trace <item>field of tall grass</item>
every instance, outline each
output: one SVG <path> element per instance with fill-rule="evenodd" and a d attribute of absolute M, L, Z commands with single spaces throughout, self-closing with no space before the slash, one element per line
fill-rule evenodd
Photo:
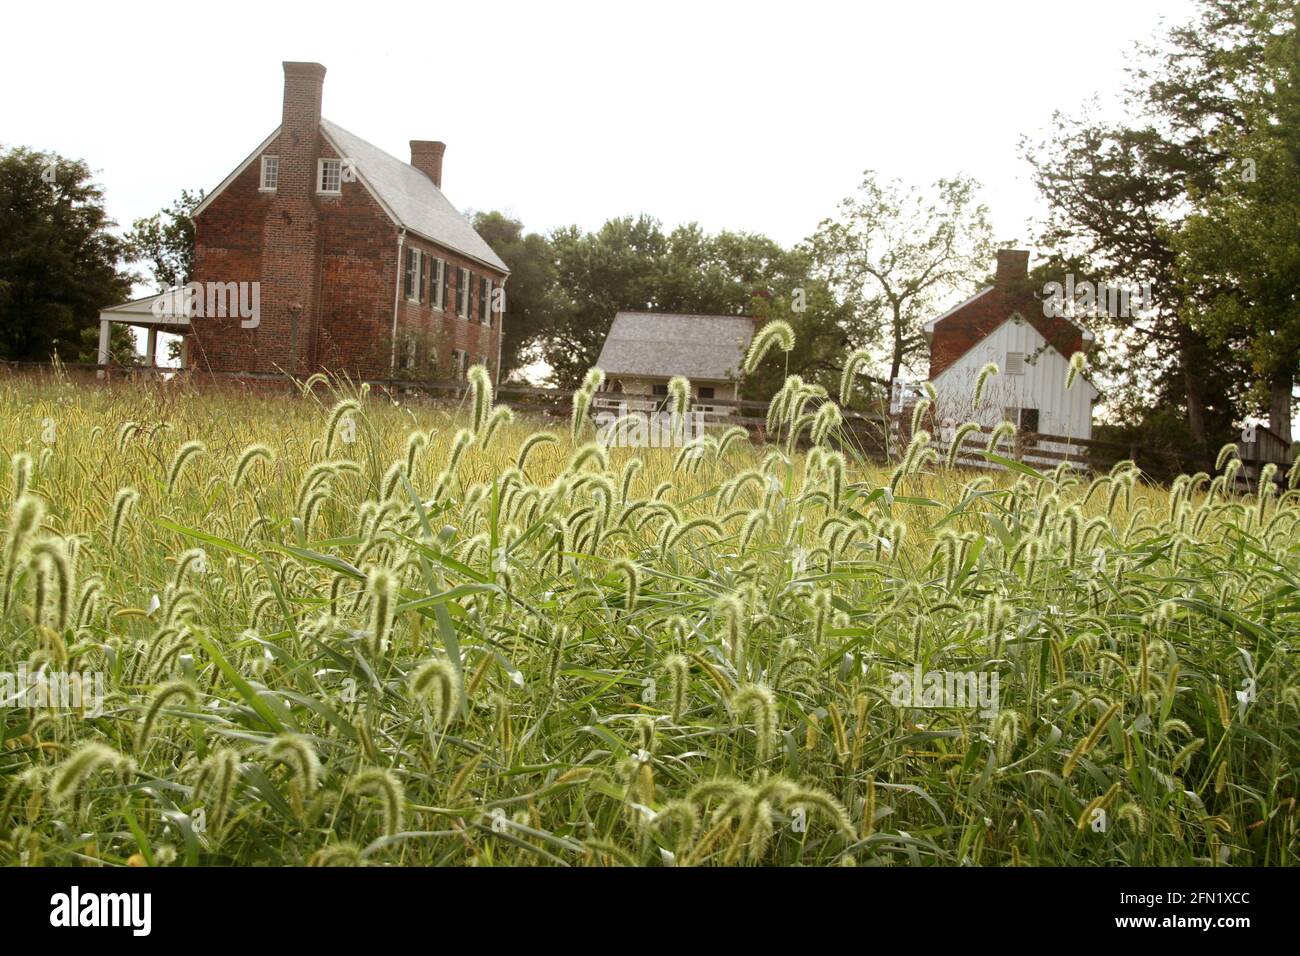
<path fill-rule="evenodd" d="M 920 437 L 894 469 L 865 464 L 839 442 L 836 403 L 794 379 L 773 404 L 773 445 L 755 446 L 741 430 L 716 433 L 690 449 L 604 447 L 595 441 L 584 391 L 572 422 L 539 423 L 494 406 L 484 374 L 461 407 L 433 406 L 318 379 L 278 397 L 164 385 L 95 387 L 58 379 L 0 379 L 1 672 L 103 674 L 103 706 L 0 706 L 0 860 L 9 865 L 1287 865 L 1295 863 L 1300 687 L 1293 648 L 1300 631 L 1300 491 L 1233 495 L 1231 451 L 1220 474 L 1188 476 L 1162 489 L 1122 462 L 1110 475 L 1044 474 L 1013 464 L 999 474 L 954 469 Z"/>

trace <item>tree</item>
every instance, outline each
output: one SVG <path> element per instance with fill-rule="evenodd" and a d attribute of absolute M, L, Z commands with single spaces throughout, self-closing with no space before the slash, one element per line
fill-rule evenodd
<path fill-rule="evenodd" d="M 183 189 L 180 197 L 169 206 L 149 217 L 136 220 L 126 238 L 126 251 L 132 261 L 146 263 L 160 291 L 187 283 L 193 272 L 194 242 L 195 231 L 193 217 L 194 210 L 204 198 L 204 192 L 193 193 Z"/>
<path fill-rule="evenodd" d="M 649 310 L 655 308 L 658 281 L 668 244 L 658 221 L 645 215 L 608 220 L 598 231 L 589 234 L 574 226 L 555 229 L 550 238 L 556 261 L 556 302 L 545 336 L 541 356 L 551 368 L 551 380 L 566 388 L 576 385 L 596 360 L 616 312 L 622 309 Z"/>
<path fill-rule="evenodd" d="M 525 233 L 522 222 L 497 211 L 475 213 L 471 220 L 479 234 L 510 268 L 510 275 L 506 287 L 500 374 L 503 380 L 536 357 L 553 305 L 556 271 L 553 249 L 546 237 L 535 233 Z"/>
<path fill-rule="evenodd" d="M 888 381 L 894 380 L 926 347 L 921 325 L 937 313 L 937 306 L 957 292 L 968 289 L 987 267 L 994 246 L 986 207 L 976 201 L 977 182 L 965 177 L 938 180 L 930 197 L 914 187 L 906 190 L 899 182 L 881 183 L 870 169 L 864 173 L 858 195 L 844 199 L 835 218 L 823 220 L 809 243 L 815 273 L 824 278 L 836 295 L 851 307 L 852 319 L 848 333 L 851 347 L 879 349 L 888 364 Z"/>
<path fill-rule="evenodd" d="M 105 213 L 102 190 L 93 181 L 86 163 L 19 147 L 0 153 L 0 357 L 12 360 L 45 361 L 56 355 L 64 361 L 92 361 L 96 360 L 99 309 L 126 299 L 132 278 L 118 269 L 123 244 L 109 231 L 115 225 Z"/>
<path fill-rule="evenodd" d="M 1186 320 L 1197 307 L 1177 272 L 1174 241 L 1191 209 L 1190 193 L 1212 189 L 1226 161 L 1224 130 L 1244 130 L 1248 123 L 1245 107 L 1250 91 L 1260 87 L 1262 77 L 1255 67 L 1272 28 L 1288 5 L 1280 0 L 1202 0 L 1198 22 L 1174 29 L 1161 47 L 1145 47 L 1138 65 L 1131 69 L 1128 96 L 1130 115 L 1124 122 L 1111 124 L 1054 115 L 1052 137 L 1036 146 L 1022 144 L 1049 210 L 1039 241 L 1063 259 L 1078 261 L 1093 276 L 1115 284 L 1151 283 L 1151 306 L 1136 314 L 1101 317 L 1111 335 L 1117 394 L 1134 406 L 1149 403 L 1153 394 L 1179 401 L 1193 441 L 1205 450 L 1234 419 L 1248 369 L 1231 353 L 1215 349 L 1200 326 Z"/>
<path fill-rule="evenodd" d="M 791 373 L 831 375 L 844 351 L 843 310 L 828 288 L 810 275 L 810 259 L 805 250 L 788 250 L 763 235 L 725 231 L 710 236 L 696 223 L 683 224 L 666 234 L 657 220 L 642 215 L 609 220 L 595 233 L 569 227 L 555 231 L 550 239 L 556 262 L 556 284 L 552 314 L 541 337 L 541 355 L 552 368 L 552 380 L 561 385 L 575 385 L 595 362 L 617 311 L 630 310 L 784 318 L 797 328 L 797 348 L 789 357 Z M 775 388 L 770 368 L 745 381 L 746 395 L 770 395 Z"/>
<path fill-rule="evenodd" d="M 1300 371 L 1300 81 L 1300 41 L 1296 30 L 1299 13 L 1293 6 L 1285 32 L 1268 30 L 1250 72 L 1269 74 L 1266 81 L 1243 91 L 1245 128 L 1225 124 L 1214 131 L 1212 139 L 1225 161 L 1217 168 L 1213 188 L 1190 190 L 1196 207 L 1172 242 L 1178 256 L 1176 270 L 1186 296 L 1186 319 L 1221 351 L 1240 349 L 1248 358 L 1253 378 L 1252 405 L 1267 408 L 1271 430 L 1290 442 L 1294 384 Z"/>

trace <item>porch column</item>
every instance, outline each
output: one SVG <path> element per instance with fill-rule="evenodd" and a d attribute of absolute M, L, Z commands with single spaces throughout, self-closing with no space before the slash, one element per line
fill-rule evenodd
<path fill-rule="evenodd" d="M 156 366 L 157 327 L 151 326 L 147 328 L 146 347 L 146 352 L 150 367 Z"/>
<path fill-rule="evenodd" d="M 101 379 L 105 378 L 110 352 L 111 323 L 108 319 L 100 318 L 100 331 L 98 353 L 98 365 L 97 378 Z"/>

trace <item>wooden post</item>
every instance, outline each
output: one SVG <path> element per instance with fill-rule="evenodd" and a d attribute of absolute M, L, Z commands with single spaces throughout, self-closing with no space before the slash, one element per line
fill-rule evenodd
<path fill-rule="evenodd" d="M 111 323 L 108 319 L 100 318 L 100 331 L 98 351 L 98 365 L 97 378 L 103 380 L 106 376 L 106 370 L 110 356 Z"/>

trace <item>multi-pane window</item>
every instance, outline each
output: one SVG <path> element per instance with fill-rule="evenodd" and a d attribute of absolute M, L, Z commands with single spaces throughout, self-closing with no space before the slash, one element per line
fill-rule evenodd
<path fill-rule="evenodd" d="M 431 305 L 434 309 L 443 309 L 445 301 L 444 290 L 446 267 L 445 260 L 428 256 L 429 266 L 429 298 Z"/>
<path fill-rule="evenodd" d="M 418 345 L 416 335 L 409 332 L 407 336 L 405 366 L 408 370 L 415 368 L 417 363 Z"/>
<path fill-rule="evenodd" d="M 341 160 L 321 158 L 319 162 L 318 171 L 318 190 L 322 193 L 341 193 Z"/>
<path fill-rule="evenodd" d="M 452 270 L 445 262 L 442 271 L 442 293 L 440 301 L 440 307 L 447 311 L 452 305 L 451 291 Z"/>
<path fill-rule="evenodd" d="M 479 319 L 482 324 L 491 326 L 491 317 L 490 310 L 492 287 L 492 283 L 490 279 L 485 277 L 480 277 L 479 284 L 479 294 L 480 298 L 479 305 Z"/>
<path fill-rule="evenodd" d="M 471 274 L 469 269 L 461 267 L 458 271 L 457 285 L 458 297 L 458 314 L 462 317 L 468 319 L 470 315 L 471 287 Z"/>
<path fill-rule="evenodd" d="M 279 156 L 262 156 L 261 161 L 261 171 L 260 190 L 273 191 L 278 188 L 278 178 Z"/>
<path fill-rule="evenodd" d="M 457 379 L 461 378 L 467 370 L 468 364 L 468 353 L 463 350 L 455 349 L 452 354 L 452 365 L 453 377 Z"/>
<path fill-rule="evenodd" d="M 404 281 L 404 292 L 407 299 L 411 301 L 420 301 L 420 285 L 421 255 L 420 251 L 414 248 L 408 247 L 406 251 L 406 265 Z"/>

